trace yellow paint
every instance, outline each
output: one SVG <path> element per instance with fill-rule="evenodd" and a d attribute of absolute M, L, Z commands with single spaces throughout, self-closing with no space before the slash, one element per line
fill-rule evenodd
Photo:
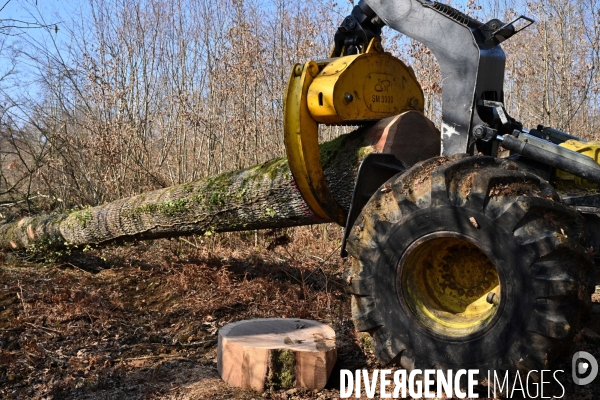
<path fill-rule="evenodd" d="M 596 163 L 600 164 L 600 141 L 590 142 L 586 143 L 574 140 L 569 140 L 560 144 L 560 146 L 577 152 L 592 158 Z M 599 188 L 599 185 L 561 170 L 557 170 L 555 174 L 557 183 L 563 186 L 570 184 L 590 189 L 595 189 Z"/>
<path fill-rule="evenodd" d="M 377 40 L 374 38 L 366 53 L 327 60 L 309 87 L 307 100 L 310 114 L 317 122 L 330 125 L 353 124 L 362 121 L 373 121 L 396 115 L 409 110 L 417 110 L 423 112 L 424 102 L 423 92 L 411 69 L 395 57 L 383 52 Z"/>
<path fill-rule="evenodd" d="M 308 87 L 318 72 L 318 67 L 315 62 L 309 61 L 303 66 L 298 64 L 294 67 L 289 81 L 286 99 L 284 106 L 284 139 L 287 156 L 291 171 L 299 190 L 310 209 L 319 217 L 324 220 L 334 221 L 343 224 L 346 217 L 342 208 L 334 201 L 324 177 L 320 158 L 318 140 L 318 127 L 316 121 L 311 117 L 305 100 Z"/>
<path fill-rule="evenodd" d="M 284 112 L 284 134 L 286 150 L 291 172 L 304 199 L 312 211 L 321 218 L 344 225 L 346 218 L 345 210 L 336 203 L 324 178 L 319 152 L 318 135 L 318 123 L 333 125 L 338 124 L 356 125 L 368 121 L 373 121 L 399 114 L 408 110 L 416 110 L 423 111 L 424 103 L 423 93 L 411 70 L 399 60 L 384 52 L 378 39 L 373 39 L 365 53 L 319 61 L 310 61 L 302 65 L 296 64 L 292 70 L 285 99 Z"/>
<path fill-rule="evenodd" d="M 417 319 L 427 327 L 438 333 L 453 337 L 460 337 L 476 332 L 484 327 L 491 321 L 499 306 L 488 303 L 485 298 L 491 291 L 497 296 L 501 295 L 498 275 L 494 266 L 486 254 L 469 241 L 458 237 L 436 237 L 420 244 L 406 256 L 402 268 L 401 283 L 405 301 Z"/>

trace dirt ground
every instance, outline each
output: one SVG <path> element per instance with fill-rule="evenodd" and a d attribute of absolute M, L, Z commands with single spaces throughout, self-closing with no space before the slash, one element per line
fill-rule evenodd
<path fill-rule="evenodd" d="M 355 331 L 350 318 L 350 301 L 341 286 L 344 261 L 338 256 L 342 230 L 332 224 L 284 230 L 216 235 L 211 237 L 151 241 L 73 254 L 54 263 L 26 260 L 24 255 L 4 254 L 0 270 L 0 399 L 260 399 L 330 399 L 339 398 L 339 369 L 380 368 L 372 354 L 368 337 Z M 221 326 L 236 320 L 268 317 L 310 318 L 330 324 L 337 333 L 338 362 L 326 389 L 318 392 L 275 390 L 259 393 L 232 388 L 219 379 L 216 367 L 217 332 Z M 586 333 L 575 338 L 575 350 L 585 350 L 600 359 L 600 337 L 593 334 L 600 331 L 600 314 L 593 313 Z M 600 387 L 597 383 L 584 387 L 575 386 L 568 377 L 566 388 L 568 399 L 595 399 Z M 570 373 L 572 352 L 559 361 L 558 367 Z"/>

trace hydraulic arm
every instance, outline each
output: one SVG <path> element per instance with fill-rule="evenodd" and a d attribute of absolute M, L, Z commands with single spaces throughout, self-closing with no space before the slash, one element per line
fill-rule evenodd
<path fill-rule="evenodd" d="M 545 165 L 567 172 L 595 183 L 600 183 L 600 168 L 596 162 L 598 144 L 585 145 L 580 139 L 549 128 L 544 128 L 544 132 L 555 131 L 551 136 L 537 138 L 524 129 L 522 124 L 510 117 L 504 108 L 504 95 L 503 91 L 505 56 L 500 44 L 515 34 L 533 23 L 532 19 L 522 16 L 507 24 L 497 19 L 482 23 L 447 5 L 429 0 L 361 0 L 336 33 L 336 49 L 341 48 L 341 42 L 351 49 L 365 39 L 379 31 L 383 24 L 423 44 L 433 52 L 439 63 L 442 75 L 442 155 L 479 152 L 496 157 L 499 144 L 503 143 L 504 147 Z M 557 179 L 572 179 L 558 171 Z M 520 29 L 515 28 L 517 21 L 522 22 Z"/>
<path fill-rule="evenodd" d="M 487 101 L 503 102 L 503 91 L 505 55 L 499 44 L 517 32 L 512 23 L 506 24 L 494 19 L 486 23 L 479 22 L 447 5 L 427 0 L 360 0 L 358 7 L 368 16 L 380 20 L 391 28 L 423 44 L 433 52 L 439 63 L 442 75 L 442 154 L 473 153 L 475 141 L 471 134 L 473 127 L 480 124 L 495 125 L 505 125 L 500 121 L 496 122 L 494 112 L 482 102 Z M 476 149 L 486 154 L 494 155 L 497 146 L 492 145 L 488 148 Z M 531 20 L 521 16 L 531 24 Z"/>

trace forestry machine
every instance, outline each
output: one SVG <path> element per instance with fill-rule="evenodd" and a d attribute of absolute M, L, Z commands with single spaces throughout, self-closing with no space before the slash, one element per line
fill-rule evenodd
<path fill-rule="evenodd" d="M 407 369 L 479 369 L 482 377 L 492 370 L 529 372 L 547 369 L 559 353 L 567 350 L 590 308 L 594 283 L 594 251 L 600 247 L 600 193 L 600 142 L 588 142 L 558 130 L 540 125 L 528 131 L 505 110 L 503 89 L 505 56 L 500 44 L 535 21 L 522 15 L 508 24 L 497 19 L 482 23 L 442 3 L 426 0 L 361 0 L 337 30 L 330 58 L 294 65 L 289 82 L 284 113 L 286 153 L 296 184 L 311 211 L 322 220 L 336 222 L 346 227 L 341 254 L 353 256 L 344 275 L 345 290 L 352 295 L 352 315 L 356 329 L 371 334 L 375 355 L 384 364 L 393 363 Z M 411 69 L 382 49 L 380 32 L 385 25 L 425 45 L 438 60 L 442 78 L 442 132 L 434 129 L 437 141 L 435 157 L 421 149 L 421 138 L 432 134 L 409 124 L 399 124 L 390 148 L 405 148 L 418 162 L 403 159 L 397 153 L 369 154 L 362 160 L 349 208 L 334 199 L 323 173 L 318 145 L 318 125 L 363 125 L 388 118 L 390 124 L 406 115 L 424 112 L 424 95 Z"/>

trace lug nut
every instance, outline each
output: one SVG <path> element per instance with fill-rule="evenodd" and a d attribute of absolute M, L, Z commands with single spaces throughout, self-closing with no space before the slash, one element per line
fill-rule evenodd
<path fill-rule="evenodd" d="M 487 294 L 486 300 L 487 302 L 496 306 L 499 304 L 499 296 L 492 292 L 491 292 Z"/>
<path fill-rule="evenodd" d="M 348 93 L 345 93 L 344 98 L 344 102 L 347 104 L 353 101 L 353 97 L 352 94 Z"/>

